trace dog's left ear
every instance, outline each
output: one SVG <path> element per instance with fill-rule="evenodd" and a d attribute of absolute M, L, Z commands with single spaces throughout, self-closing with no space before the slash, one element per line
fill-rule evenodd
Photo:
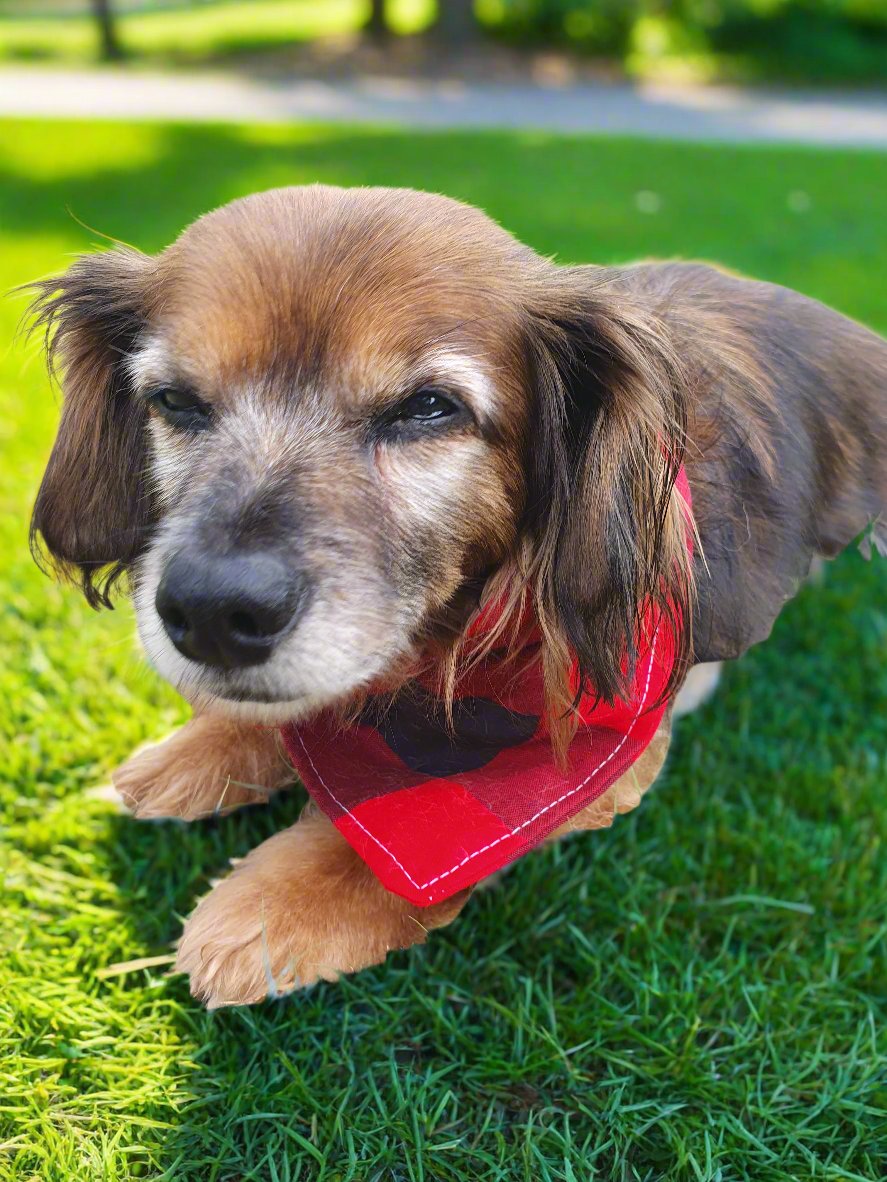
<path fill-rule="evenodd" d="M 573 655 L 578 661 L 581 688 L 609 700 L 627 693 L 637 655 L 637 639 L 646 607 L 656 603 L 670 619 L 681 616 L 674 681 L 684 674 L 690 642 L 690 583 L 685 516 L 673 487 L 683 458 L 689 403 L 686 377 L 664 329 L 651 313 L 633 303 L 615 270 L 581 267 L 556 270 L 536 294 L 526 335 L 535 387 L 537 436 L 531 440 L 527 516 L 536 603 L 545 642 L 546 679 L 550 688 L 563 682 Z M 577 687 L 570 694 L 552 695 L 569 706 Z"/>

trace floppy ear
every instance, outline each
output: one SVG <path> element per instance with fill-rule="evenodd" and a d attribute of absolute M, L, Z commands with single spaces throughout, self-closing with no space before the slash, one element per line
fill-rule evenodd
<path fill-rule="evenodd" d="M 57 435 L 35 503 L 31 525 L 31 546 L 38 563 L 78 583 L 91 607 L 109 606 L 113 586 L 143 548 L 151 518 L 150 500 L 144 478 L 146 458 L 146 410 L 131 394 L 125 361 L 144 323 L 145 289 L 153 261 L 132 249 L 118 248 L 104 253 L 81 257 L 61 276 L 30 285 L 37 293 L 31 308 L 35 328 L 44 329 L 48 369 L 62 378 L 63 406 Z"/>
<path fill-rule="evenodd" d="M 530 331 L 531 364 L 535 373 L 538 435 L 531 445 L 528 521 L 537 608 L 543 633 L 548 694 L 568 709 L 582 690 L 610 700 L 626 694 L 634 671 L 639 631 L 646 608 L 656 603 L 670 620 L 681 619 L 673 683 L 683 677 L 690 643 L 690 580 L 685 517 L 672 490 L 683 458 L 688 409 L 687 378 L 663 328 L 649 311 L 636 307 L 621 287 L 618 271 L 585 267 L 555 271 L 548 289 L 537 295 Z M 578 661 L 580 684 L 570 686 L 568 676 L 573 655 Z"/>

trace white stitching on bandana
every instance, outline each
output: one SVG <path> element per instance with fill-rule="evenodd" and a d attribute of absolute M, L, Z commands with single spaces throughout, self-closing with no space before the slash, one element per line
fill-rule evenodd
<path fill-rule="evenodd" d="M 298 730 L 296 732 L 303 750 L 313 771 L 321 785 L 333 801 L 342 811 L 346 815 L 350 817 L 359 828 L 389 856 L 413 885 L 420 890 L 429 885 L 428 883 L 422 884 L 417 883 L 398 859 L 375 835 L 362 824 L 358 818 L 339 801 L 320 775 L 305 745 L 301 735 Z"/>
<path fill-rule="evenodd" d="M 540 817 L 579 791 L 618 754 L 630 736 L 643 710 L 649 690 L 659 629 L 658 623 L 650 647 L 648 668 L 643 692 L 636 714 L 619 743 L 602 762 L 577 785 L 550 803 L 512 830 L 502 835 L 466 856 L 447 870 L 421 884 L 417 883 L 394 854 L 338 800 L 320 775 L 298 731 L 299 740 L 313 771 L 321 785 L 336 805 L 381 849 L 389 856 L 413 886 L 420 890 L 424 890 L 454 873 L 468 862 L 522 831 Z"/>

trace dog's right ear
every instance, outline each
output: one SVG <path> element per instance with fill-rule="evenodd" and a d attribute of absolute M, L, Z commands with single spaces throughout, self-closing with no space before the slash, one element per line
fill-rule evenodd
<path fill-rule="evenodd" d="M 146 299 L 154 264 L 151 258 L 127 247 L 79 258 L 63 275 L 29 285 L 37 294 L 32 304 L 33 328 L 43 330 L 49 374 L 59 376 L 64 399 L 57 435 L 36 500 L 31 525 L 31 546 L 38 564 L 77 583 L 92 607 L 109 606 L 113 586 L 145 546 L 152 517 L 150 497 L 145 479 L 146 453 L 146 408 L 132 395 L 126 361 L 146 321 Z"/>

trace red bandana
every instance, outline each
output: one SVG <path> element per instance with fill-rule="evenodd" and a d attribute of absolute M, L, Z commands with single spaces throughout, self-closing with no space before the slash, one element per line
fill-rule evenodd
<path fill-rule="evenodd" d="M 439 700 L 419 678 L 392 700 L 371 700 L 356 723 L 343 729 L 331 713 L 323 712 L 305 724 L 288 724 L 281 729 L 286 749 L 308 792 L 387 889 L 420 906 L 432 905 L 472 885 L 523 854 L 606 791 L 637 760 L 656 733 L 667 704 L 659 700 L 673 668 L 675 647 L 671 632 L 652 608 L 646 619 L 630 696 L 611 705 L 586 695 L 579 702 L 580 724 L 569 750 L 569 770 L 561 771 L 555 763 L 544 715 L 541 663 L 536 659 L 538 643 L 526 647 L 527 661 L 515 664 L 494 651 L 459 681 L 450 728 Z M 676 485 L 690 511 L 690 490 L 682 467 Z"/>

